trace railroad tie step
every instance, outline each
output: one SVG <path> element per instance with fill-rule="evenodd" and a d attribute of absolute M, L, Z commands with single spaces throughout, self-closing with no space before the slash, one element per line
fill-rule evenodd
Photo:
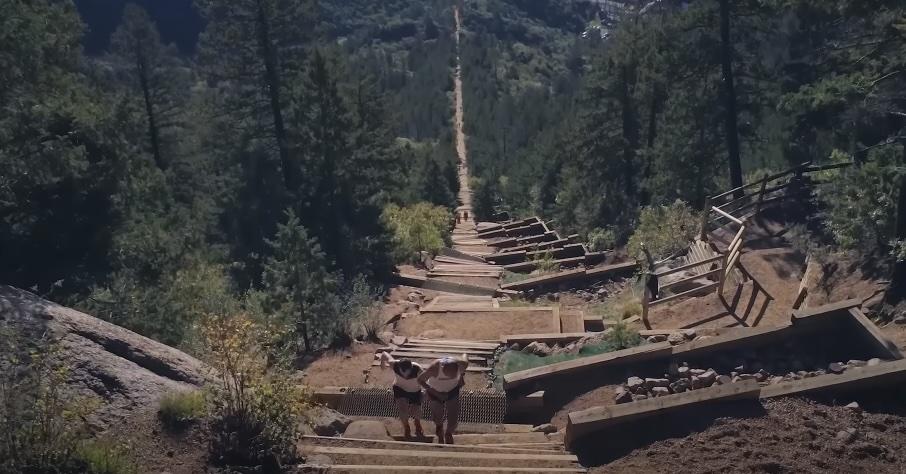
<path fill-rule="evenodd" d="M 578 468 L 578 458 L 573 454 L 527 453 L 454 452 L 434 450 L 411 450 L 323 446 L 309 446 L 306 454 L 324 455 L 330 458 L 333 464 L 346 465 L 405 466 L 420 466 L 429 471 L 436 466 L 450 466 L 457 467 L 466 466 L 475 467 L 540 468 Z"/>
<path fill-rule="evenodd" d="M 356 465 L 331 465 L 328 472 L 339 474 L 343 473 L 356 474 L 388 474 L 400 472 L 434 472 L 450 474 L 480 473 L 489 474 L 528 473 L 584 473 L 588 471 L 580 468 L 541 468 L 533 467 L 527 468 L 505 467 L 474 467 L 452 466 L 432 466 L 428 468 L 421 466 L 402 465 L 392 466 Z M 301 468 L 319 469 L 325 466 L 318 465 L 302 465 Z"/>

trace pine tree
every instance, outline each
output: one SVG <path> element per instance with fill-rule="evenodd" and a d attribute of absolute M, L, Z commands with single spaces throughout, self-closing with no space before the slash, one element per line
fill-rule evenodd
<path fill-rule="evenodd" d="M 312 0 L 196 0 L 196 4 L 207 21 L 207 28 L 201 38 L 200 57 L 215 84 L 230 89 L 228 110 L 237 125 L 241 126 L 252 140 L 263 140 L 269 150 L 275 150 L 278 157 L 285 188 L 291 192 L 295 190 L 297 183 L 291 156 L 287 127 L 285 121 L 289 105 L 287 100 L 288 90 L 302 75 L 306 46 L 315 36 L 315 9 Z"/>
<path fill-rule="evenodd" d="M 290 210 L 286 212 L 286 222 L 279 225 L 274 239 L 267 241 L 273 253 L 265 265 L 263 276 L 264 310 L 280 323 L 271 326 L 283 327 L 278 331 L 288 335 L 288 344 L 298 354 L 312 351 L 317 345 L 328 342 L 338 321 L 336 292 L 338 287 L 338 277 L 328 270 L 331 265 L 316 239 L 311 237 L 294 212 Z"/>
<path fill-rule="evenodd" d="M 134 4 L 126 4 L 120 25 L 111 37 L 111 46 L 113 53 L 128 70 L 134 89 L 141 95 L 147 126 L 151 153 L 158 168 L 165 171 L 169 162 L 164 156 L 163 136 L 167 128 L 173 126 L 177 112 L 177 86 L 176 77 L 179 73 L 175 53 L 171 48 L 167 48 L 162 45 L 158 31 L 145 10 Z"/>

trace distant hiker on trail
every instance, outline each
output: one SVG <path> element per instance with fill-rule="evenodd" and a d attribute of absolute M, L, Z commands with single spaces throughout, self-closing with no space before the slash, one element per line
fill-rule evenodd
<path fill-rule="evenodd" d="M 406 359 L 395 359 L 387 352 L 382 352 L 380 358 L 380 365 L 382 369 L 386 361 L 394 372 L 395 380 L 392 388 L 395 402 L 399 410 L 399 416 L 402 423 L 405 438 L 411 438 L 411 433 L 408 421 L 410 417 L 413 419 L 417 438 L 424 438 L 424 434 L 420 419 L 420 413 L 422 397 L 421 385 L 418 378 L 423 372 L 423 368 L 418 364 Z"/>
<path fill-rule="evenodd" d="M 464 384 L 464 376 L 469 364 L 466 353 L 460 358 L 446 357 L 435 361 L 418 377 L 418 381 L 425 389 L 431 402 L 432 416 L 435 424 L 438 443 L 454 444 L 453 435 L 457 429 L 460 410 L 460 402 L 459 397 L 461 388 Z M 444 410 L 446 413 L 447 427 L 445 432 L 443 427 L 444 417 Z"/>

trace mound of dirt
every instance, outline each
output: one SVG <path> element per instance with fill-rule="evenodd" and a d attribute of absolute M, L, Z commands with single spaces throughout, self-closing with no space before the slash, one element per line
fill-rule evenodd
<path fill-rule="evenodd" d="M 901 472 L 906 444 L 906 419 L 903 415 L 904 404 L 884 402 L 878 410 L 870 401 L 864 408 L 830 405 L 800 397 L 765 401 L 757 413 L 738 414 L 719 417 L 702 429 L 695 428 L 686 434 L 658 440 L 631 451 L 607 464 L 590 470 L 590 472 L 652 473 L 661 472 L 759 472 L 776 473 L 799 472 Z"/>
<path fill-rule="evenodd" d="M 78 311 L 55 304 L 26 291 L 0 284 L 0 326 L 5 336 L 12 338 L 10 347 L 19 351 L 20 358 L 41 341 L 50 341 L 56 348 L 55 356 L 69 368 L 67 386 L 73 395 L 94 398 L 101 401 L 92 421 L 102 426 L 108 426 L 141 411 L 154 407 L 164 393 L 196 389 L 205 383 L 208 371 L 203 363 L 180 351 Z"/>

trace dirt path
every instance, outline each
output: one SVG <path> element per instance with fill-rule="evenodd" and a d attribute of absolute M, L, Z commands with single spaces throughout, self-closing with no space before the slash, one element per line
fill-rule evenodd
<path fill-rule="evenodd" d="M 463 215 L 468 212 L 467 222 L 473 220 L 471 205 L 471 191 L 469 183 L 467 148 L 466 144 L 466 136 L 464 130 L 463 90 L 460 48 L 462 29 L 462 16 L 458 6 L 454 6 L 456 54 L 456 67 L 454 77 L 454 126 L 456 151 L 460 162 L 459 169 L 460 192 L 458 196 L 460 204 L 459 212 Z"/>

